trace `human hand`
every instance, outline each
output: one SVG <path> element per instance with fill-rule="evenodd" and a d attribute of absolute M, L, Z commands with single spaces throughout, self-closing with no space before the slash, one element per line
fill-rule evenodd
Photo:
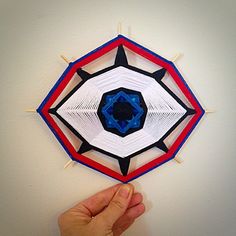
<path fill-rule="evenodd" d="M 83 201 L 79 203 L 59 216 L 58 221 L 61 233 L 61 236 L 119 236 L 128 228 L 134 223 L 135 219 L 144 213 L 145 209 L 144 205 L 142 202 L 142 195 L 139 193 L 134 193 L 134 189 L 133 185 L 129 184 L 119 184 L 102 191 Z"/>

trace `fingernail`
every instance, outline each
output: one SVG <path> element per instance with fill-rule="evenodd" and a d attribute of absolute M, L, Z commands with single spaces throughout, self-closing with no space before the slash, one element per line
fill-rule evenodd
<path fill-rule="evenodd" d="M 118 193 L 119 196 L 123 198 L 128 198 L 129 194 L 131 190 L 131 186 L 127 184 L 126 185 L 122 185 L 119 190 Z"/>

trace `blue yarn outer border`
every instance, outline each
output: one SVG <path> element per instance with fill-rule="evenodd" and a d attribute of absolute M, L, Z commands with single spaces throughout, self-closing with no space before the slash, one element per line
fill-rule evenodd
<path fill-rule="evenodd" d="M 82 164 L 97 171 L 118 181 L 125 183 L 127 183 L 133 180 L 138 178 L 143 175 L 160 166 L 174 158 L 175 156 L 186 141 L 201 119 L 205 112 L 204 110 L 186 82 L 174 64 L 174 63 L 164 58 L 150 50 L 139 44 L 122 35 L 118 35 L 118 36 L 107 42 L 95 49 L 73 62 L 69 63 L 69 65 L 47 95 L 38 108 L 37 111 L 50 129 L 61 145 L 72 160 Z M 98 169 L 96 169 L 87 164 L 76 159 L 72 156 L 68 149 L 64 144 L 53 128 L 49 123 L 45 117 L 42 112 L 43 106 L 47 103 L 51 96 L 63 80 L 72 67 L 79 62 L 83 60 L 87 57 L 91 55 L 110 44 L 119 39 L 119 38 L 123 38 L 136 46 L 141 48 L 149 53 L 171 65 L 179 76 L 179 77 L 182 81 L 190 93 L 197 103 L 200 108 L 201 112 L 202 112 L 198 119 L 189 131 L 182 142 L 180 144 L 178 148 L 170 158 L 159 164 L 153 167 L 139 175 L 136 176 L 126 181 L 121 181 L 112 176 L 106 174 Z"/>

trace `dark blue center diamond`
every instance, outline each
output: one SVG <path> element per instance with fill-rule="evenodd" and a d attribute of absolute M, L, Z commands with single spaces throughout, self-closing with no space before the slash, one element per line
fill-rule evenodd
<path fill-rule="evenodd" d="M 146 115 L 147 109 L 142 96 L 140 92 L 135 91 L 122 88 L 108 92 L 104 94 L 101 101 L 100 106 L 99 104 L 98 114 L 105 130 L 106 130 L 119 135 L 123 137 L 142 128 Z"/>

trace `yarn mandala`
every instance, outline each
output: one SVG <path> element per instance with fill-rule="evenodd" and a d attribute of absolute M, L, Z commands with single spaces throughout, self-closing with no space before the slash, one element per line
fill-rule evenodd
<path fill-rule="evenodd" d="M 128 182 L 174 158 L 176 154 L 182 146 L 205 112 L 173 63 L 127 38 L 120 34 L 117 37 L 77 60 L 70 63 L 68 67 L 43 101 L 37 110 L 72 160 L 76 161 L 123 182 Z"/>

